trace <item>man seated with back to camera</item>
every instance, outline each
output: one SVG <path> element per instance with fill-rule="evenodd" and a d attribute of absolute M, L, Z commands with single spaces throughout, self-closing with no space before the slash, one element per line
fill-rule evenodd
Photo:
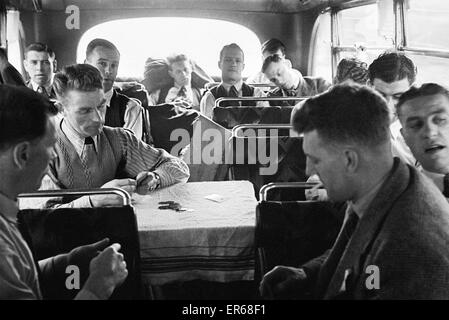
<path fill-rule="evenodd" d="M 44 179 L 41 189 L 57 189 L 100 188 L 120 187 L 131 193 L 135 192 L 144 193 L 180 182 L 185 182 L 189 177 L 189 169 L 185 162 L 161 149 L 157 149 L 145 143 L 139 139 L 131 132 L 122 128 L 115 128 L 104 126 L 106 108 L 101 75 L 95 67 L 85 64 L 79 64 L 65 67 L 61 72 L 55 75 L 54 85 L 58 100 L 63 108 L 63 119 L 56 124 L 57 142 L 55 148 L 57 156 L 50 162 L 48 174 Z M 120 204 L 120 199 L 117 195 L 109 196 L 84 196 L 64 205 L 71 207 L 97 207 Z"/>
<path fill-rule="evenodd" d="M 262 296 L 268 298 L 299 298 L 303 292 L 310 292 L 314 299 L 448 299 L 449 253 L 447 246 L 449 239 L 449 204 L 435 186 L 414 167 L 407 164 L 392 155 L 389 125 L 390 115 L 385 99 L 369 87 L 354 85 L 337 85 L 327 92 L 307 100 L 292 120 L 292 125 L 297 132 L 304 134 L 303 150 L 307 158 L 307 174 L 317 174 L 324 185 L 331 201 L 340 202 L 347 201 L 348 205 L 342 228 L 332 248 L 319 257 L 308 262 L 298 268 L 283 266 L 278 266 L 263 276 L 260 286 Z"/>
<path fill-rule="evenodd" d="M 35 263 L 31 250 L 25 241 L 18 228 L 17 219 L 18 208 L 17 203 L 17 196 L 22 193 L 34 192 L 38 188 L 44 174 L 51 159 L 55 156 L 54 147 L 56 140 L 54 122 L 50 119 L 49 111 L 52 107 L 48 100 L 29 89 L 4 85 L 0 85 L 0 171 L 2 175 L 0 182 L 0 299 L 42 299 L 41 287 L 49 282 L 64 281 L 67 276 L 65 272 L 67 265 L 89 266 L 89 276 L 74 299 L 107 299 L 113 292 L 126 278 L 128 274 L 123 254 L 119 253 L 120 245 L 116 243 L 108 246 L 109 240 L 105 239 L 96 243 L 76 248 L 67 254 L 62 254 Z"/>

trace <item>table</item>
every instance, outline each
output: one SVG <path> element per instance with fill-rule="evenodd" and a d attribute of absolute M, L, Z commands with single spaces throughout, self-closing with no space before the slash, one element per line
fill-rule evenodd
<path fill-rule="evenodd" d="M 133 195 L 133 204 L 136 210 L 141 250 L 141 262 L 143 281 L 147 284 L 158 286 L 176 281 L 202 280 L 220 282 L 226 282 L 246 280 L 254 280 L 254 247 L 255 213 L 257 202 L 252 184 L 247 181 L 219 181 L 215 182 L 197 182 L 177 184 L 154 192 L 146 196 Z M 170 201 L 180 202 L 182 206 L 194 210 L 191 212 L 180 212 L 158 209 L 160 201 Z M 220 203 L 205 199 L 206 195 L 217 194 L 223 197 L 224 201 Z"/>

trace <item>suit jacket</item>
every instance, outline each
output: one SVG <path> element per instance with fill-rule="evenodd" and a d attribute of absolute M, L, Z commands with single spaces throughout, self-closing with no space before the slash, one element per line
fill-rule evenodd
<path fill-rule="evenodd" d="M 25 86 L 25 82 L 22 77 L 21 75 L 14 66 L 10 64 L 7 60 L 0 57 L 0 84 L 7 84 L 19 86 Z"/>
<path fill-rule="evenodd" d="M 449 204 L 433 183 L 411 166 L 405 164 L 396 157 L 392 173 L 373 200 L 359 222 L 341 257 L 333 274 L 324 274 L 322 266 L 325 262 L 326 254 L 308 263 L 304 267 L 307 274 L 316 279 L 314 291 L 316 298 L 335 299 L 449 299 L 449 286 L 447 281 L 449 277 Z M 374 283 L 374 276 L 380 280 L 378 289 L 368 286 Z"/>

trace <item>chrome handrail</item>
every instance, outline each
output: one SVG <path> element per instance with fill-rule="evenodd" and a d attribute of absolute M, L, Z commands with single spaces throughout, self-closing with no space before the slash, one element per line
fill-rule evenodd
<path fill-rule="evenodd" d="M 262 186 L 260 190 L 259 195 L 260 202 L 265 201 L 267 201 L 268 192 L 273 190 L 274 189 L 300 188 L 309 188 L 309 189 L 321 184 L 320 182 L 273 182 Z"/>
<path fill-rule="evenodd" d="M 214 107 L 219 107 L 219 104 L 224 101 L 302 101 L 307 99 L 311 97 L 306 96 L 308 97 L 222 97 L 215 100 L 215 104 Z"/>
<path fill-rule="evenodd" d="M 85 189 L 58 190 L 40 190 L 35 192 L 29 193 L 23 193 L 18 195 L 18 198 L 26 198 L 49 197 L 74 196 L 96 195 L 105 194 L 116 194 L 122 197 L 124 207 L 130 205 L 131 201 L 131 197 L 128 192 L 120 188 L 114 188 Z"/>
<path fill-rule="evenodd" d="M 238 137 L 238 132 L 244 129 L 293 129 L 293 127 L 289 124 L 239 124 L 241 125 L 236 125 L 232 130 L 232 137 Z"/>

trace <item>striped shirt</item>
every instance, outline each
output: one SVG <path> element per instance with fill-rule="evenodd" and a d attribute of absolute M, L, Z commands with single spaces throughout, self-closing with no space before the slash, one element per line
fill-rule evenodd
<path fill-rule="evenodd" d="M 160 187 L 166 187 L 179 182 L 186 182 L 189 177 L 189 168 L 184 161 L 171 155 L 164 150 L 155 148 L 143 142 L 130 132 L 122 128 L 103 127 L 103 131 L 94 138 L 96 152 L 99 158 L 98 166 L 92 170 L 92 185 L 88 184 L 84 178 L 86 173 L 80 164 L 85 140 L 69 125 L 65 124 L 63 119 L 57 128 L 58 141 L 55 149 L 58 157 L 50 163 L 49 172 L 42 182 L 41 189 L 46 190 L 82 188 L 99 188 L 109 181 L 117 178 L 118 170 L 120 163 L 120 178 L 130 178 L 135 179 L 138 174 L 143 171 L 151 171 L 157 173 L 160 178 Z M 88 207 L 92 205 L 87 197 L 83 197 L 64 205 L 64 207 Z"/>

